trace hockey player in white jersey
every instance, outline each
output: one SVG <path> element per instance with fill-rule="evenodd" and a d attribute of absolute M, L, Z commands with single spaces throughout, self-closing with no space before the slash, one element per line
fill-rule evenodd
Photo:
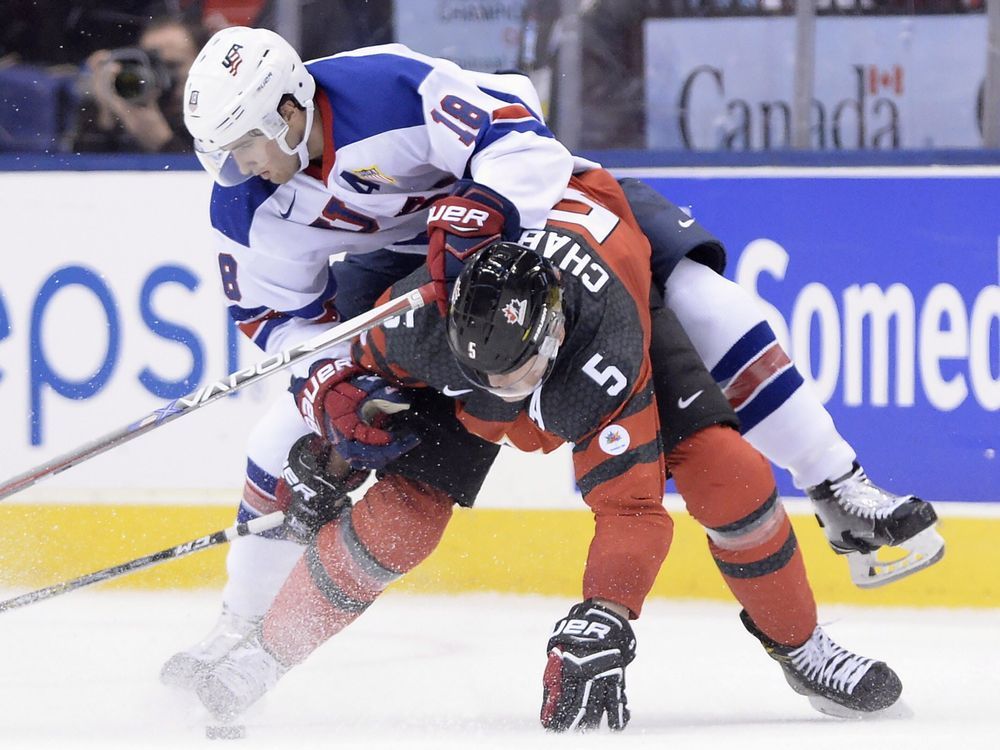
<path fill-rule="evenodd" d="M 285 349 L 348 313 L 329 262 L 343 252 L 364 268 L 365 254 L 387 249 L 394 254 L 390 270 L 398 279 L 414 266 L 397 271 L 394 264 L 423 256 L 430 246 L 440 278 L 447 250 L 461 256 L 499 236 L 510 239 L 524 228 L 540 227 L 572 174 L 595 166 L 570 154 L 543 124 L 531 84 L 523 76 L 470 73 L 449 62 L 420 55 L 398 44 L 369 48 L 304 63 L 283 39 L 265 30 L 229 28 L 213 36 L 192 68 L 185 91 L 185 115 L 199 158 L 216 181 L 210 208 L 224 290 L 231 313 L 244 333 L 267 352 Z M 804 481 L 829 493 L 821 516 L 840 541 L 864 539 L 866 553 L 899 540 L 883 529 L 899 506 L 923 502 L 889 495 L 856 475 L 837 480 L 854 454 L 826 421 L 813 419 L 817 412 L 829 417 L 815 398 L 798 418 L 786 407 L 772 423 L 766 413 L 749 434 L 756 447 Z M 301 553 L 301 545 L 284 539 L 245 537 L 230 548 L 223 612 L 216 629 L 200 644 L 173 657 L 163 668 L 164 681 L 186 685 L 199 665 L 215 660 L 255 625 Z M 306 431 L 290 399 L 280 400 L 249 437 L 246 483 L 239 514 L 242 521 L 274 509 L 277 480 L 291 445 Z M 694 325 L 690 332 L 700 352 L 728 351 L 746 313 L 726 307 L 724 313 L 734 319 Z M 818 446 L 805 470 L 795 465 L 796 456 L 780 450 L 782 443 Z M 667 287 L 668 300 L 686 326 L 691 317 L 688 300 Z M 690 298 L 698 298 L 698 274 L 691 274 Z M 933 530 L 933 511 L 922 530 Z"/>

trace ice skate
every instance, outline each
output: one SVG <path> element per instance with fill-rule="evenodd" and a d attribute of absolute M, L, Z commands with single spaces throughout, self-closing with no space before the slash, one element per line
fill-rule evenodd
<path fill-rule="evenodd" d="M 864 588 L 877 587 L 914 573 L 937 562 L 944 555 L 944 541 L 936 529 L 937 515 L 930 504 L 912 495 L 897 496 L 872 484 L 859 464 L 854 463 L 852 470 L 840 478 L 808 488 L 807 493 L 813 502 L 817 518 L 835 552 L 846 555 L 852 579 L 857 586 Z M 880 548 L 893 548 L 882 552 L 889 559 L 879 559 Z"/>
<path fill-rule="evenodd" d="M 820 626 L 816 627 L 808 641 L 799 647 L 791 647 L 776 643 L 759 630 L 744 609 L 739 616 L 749 632 L 759 639 L 769 655 L 781 665 L 787 681 L 796 692 L 807 697 L 815 709 L 823 713 L 844 718 L 860 718 L 888 708 L 898 700 L 902 690 L 901 682 L 895 672 L 884 663 L 852 653 L 837 644 L 827 636 Z"/>
<path fill-rule="evenodd" d="M 226 722 L 231 721 L 241 714 L 275 685 L 278 680 L 288 669 L 263 647 L 259 627 L 249 634 L 222 659 L 209 668 L 199 673 L 195 689 L 198 697 L 215 719 Z"/>
<path fill-rule="evenodd" d="M 190 648 L 172 655 L 163 665 L 160 675 L 161 682 L 169 686 L 192 690 L 196 687 L 198 675 L 220 660 L 238 643 L 257 626 L 262 618 L 258 617 L 249 618 L 237 615 L 224 606 L 217 623 L 205 638 Z"/>

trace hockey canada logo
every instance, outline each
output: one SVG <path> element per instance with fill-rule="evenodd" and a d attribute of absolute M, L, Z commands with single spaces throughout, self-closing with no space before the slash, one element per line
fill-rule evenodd
<path fill-rule="evenodd" d="M 621 455 L 630 447 L 630 436 L 627 430 L 619 425 L 609 425 L 600 433 L 599 440 L 599 444 L 602 450 L 606 453 L 613 456 Z"/>
<path fill-rule="evenodd" d="M 237 76 L 239 66 L 243 63 L 243 59 L 239 51 L 244 46 L 234 43 L 226 54 L 222 62 L 223 67 L 227 68 L 230 75 Z"/>
<path fill-rule="evenodd" d="M 526 313 L 527 304 L 526 300 L 511 299 L 504 307 L 502 311 L 507 322 L 512 325 L 523 325 Z"/>

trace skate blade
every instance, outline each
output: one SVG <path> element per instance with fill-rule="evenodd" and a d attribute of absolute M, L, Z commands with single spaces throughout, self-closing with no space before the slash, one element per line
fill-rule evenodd
<path fill-rule="evenodd" d="M 846 555 L 852 580 L 859 588 L 876 588 L 913 574 L 936 563 L 943 558 L 945 541 L 934 527 L 929 527 L 900 545 L 892 547 L 887 547 L 871 553 L 854 552 Z M 879 560 L 878 552 L 896 556 L 889 560 Z"/>
<path fill-rule="evenodd" d="M 202 675 L 195 687 L 195 693 L 206 710 L 218 724 L 231 724 L 237 719 L 241 712 L 239 705 L 232 693 L 210 672 Z"/>
<path fill-rule="evenodd" d="M 209 668 L 209 664 L 186 653 L 182 652 L 173 656 L 163 665 L 160 675 L 160 682 L 169 687 L 190 691 L 194 690 L 200 675 Z"/>
<path fill-rule="evenodd" d="M 905 702 L 898 700 L 890 706 L 876 711 L 862 711 L 846 707 L 822 696 L 810 695 L 808 699 L 813 708 L 823 714 L 843 719 L 858 720 L 883 720 L 888 719 L 897 720 L 910 719 L 915 714 Z"/>

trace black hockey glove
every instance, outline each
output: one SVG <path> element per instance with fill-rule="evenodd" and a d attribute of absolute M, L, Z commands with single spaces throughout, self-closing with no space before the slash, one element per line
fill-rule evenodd
<path fill-rule="evenodd" d="M 543 679 L 543 702 L 540 715 L 542 726 L 551 731 L 588 730 L 598 728 L 602 717 L 606 712 L 609 729 L 624 730 L 630 718 L 625 691 L 625 667 L 634 659 L 636 641 L 628 621 L 603 606 L 588 601 L 573 606 L 567 616 L 558 622 L 547 646 L 548 659 Z"/>
<path fill-rule="evenodd" d="M 332 445 L 316 435 L 308 434 L 300 438 L 291 448 L 276 489 L 277 500 L 285 509 L 285 538 L 307 544 L 321 527 L 338 516 L 351 503 L 348 492 L 357 488 L 367 479 L 370 471 L 350 469 L 342 462 L 335 468 L 331 466 Z M 334 462 L 338 458 L 333 454 Z"/>

